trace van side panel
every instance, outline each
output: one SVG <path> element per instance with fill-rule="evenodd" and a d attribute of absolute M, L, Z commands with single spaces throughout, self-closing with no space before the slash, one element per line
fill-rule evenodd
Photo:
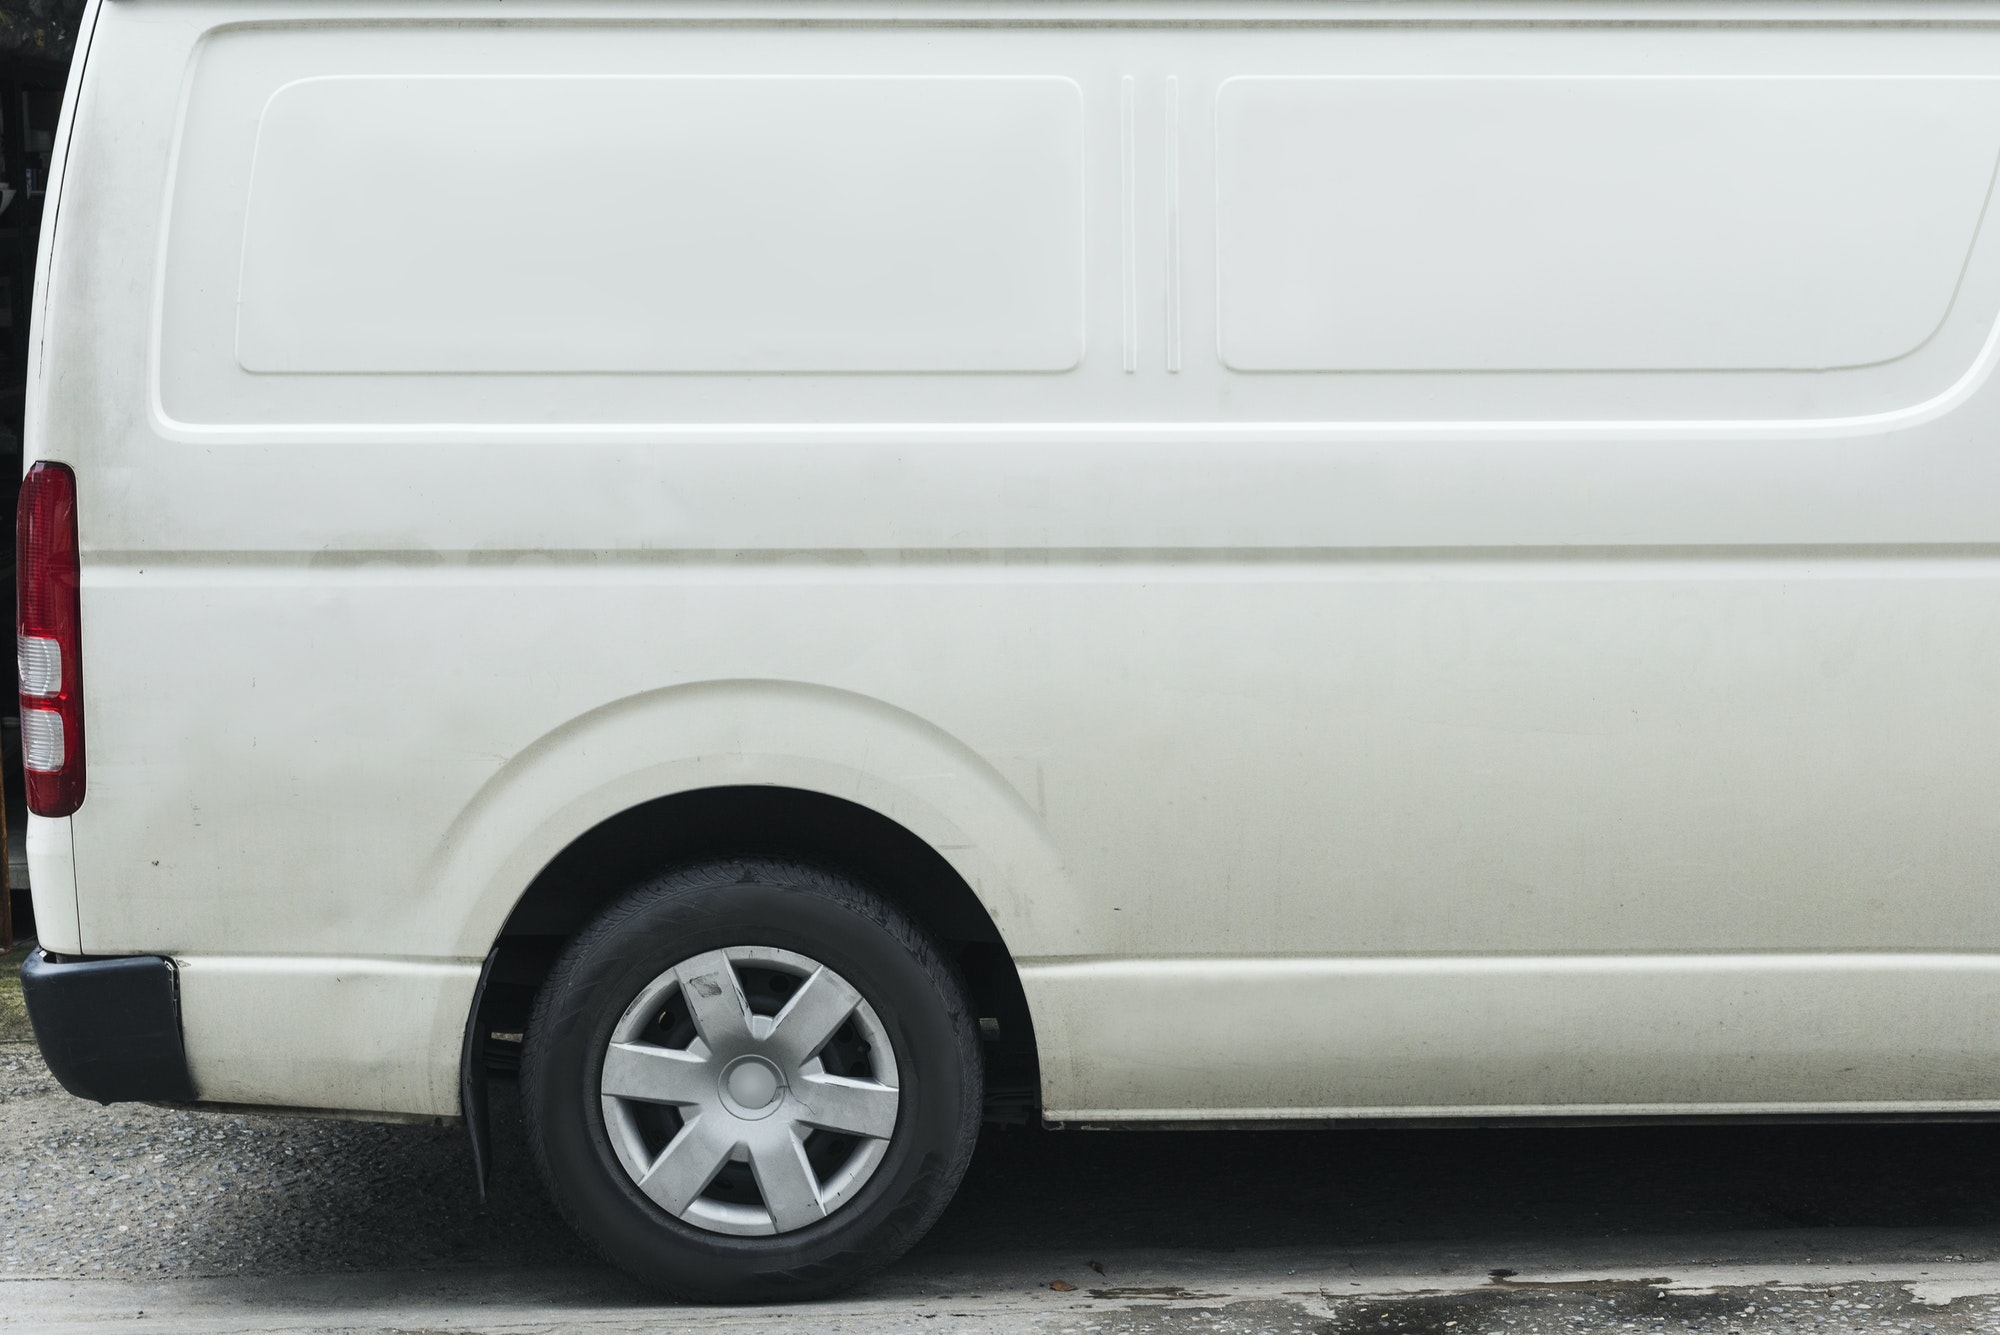
<path fill-rule="evenodd" d="M 565 842 L 638 801 L 711 784 L 778 783 L 850 798 L 908 826 L 966 875 L 1023 969 L 1052 1116 L 1135 1118 L 1598 1111 L 2000 1109 L 2000 909 L 2000 449 L 2000 242 L 1989 201 L 2000 153 L 2000 6 L 1401 6 L 1149 5 L 667 3 L 453 5 L 383 0 L 120 0 L 104 7 L 65 185 L 34 456 L 74 463 L 82 496 L 91 794 L 72 821 L 82 948 L 184 961 L 190 1060 L 205 1097 L 445 1114 L 471 980 L 515 898 Z M 580 178 L 559 209 L 531 184 L 560 151 Z"/>
<path fill-rule="evenodd" d="M 680 77 L 336 77 L 294 81 L 273 94 L 260 123 L 242 249 L 234 360 L 251 374 L 477 373 L 1014 373 L 1071 371 L 1083 357 L 1083 96 L 1069 78 Z M 566 163 L 563 211 L 520 226 L 517 167 L 523 155 Z M 573 213 L 598 219 L 589 250 L 575 247 Z M 538 294 L 529 319 L 518 302 L 521 290 Z M 912 273 L 910 252 L 937 251 Z"/>
<path fill-rule="evenodd" d="M 1029 966 L 1023 981 L 1041 1000 L 1040 1031 L 1062 1026 L 1076 1065 L 1054 1084 L 1069 1101 L 1045 1108 L 1046 1117 L 1075 1121 L 1204 1119 L 1219 1107 L 1209 1089 L 1226 1090 L 1231 1118 L 1315 1118 L 1421 1116 L 1758 1114 L 1897 1110 L 1946 1114 L 1990 1109 L 1999 1072 L 1987 1023 L 2000 993 L 2000 964 L 1990 954 L 1789 952 L 1768 954 L 1493 956 L 1129 960 Z M 1194 1051 L 1216 1064 L 1212 1085 L 1192 1087 L 1172 1057 Z"/>
<path fill-rule="evenodd" d="M 291 1107 L 450 1116 L 459 1112 L 459 1052 L 480 966 L 468 963 L 306 955 L 262 956 L 181 954 L 176 976 L 190 1074 L 202 1100 L 253 1105 L 278 1100 Z"/>
<path fill-rule="evenodd" d="M 1946 319 L 1991 187 L 2000 83 L 1985 77 L 1814 76 L 1770 71 L 1751 74 L 1230 77 L 1215 90 L 1219 357 L 1231 372 L 1548 372 L 1830 370 L 1890 363 L 1916 351 Z"/>
<path fill-rule="evenodd" d="M 158 289 L 157 411 L 187 438 L 291 439 L 457 425 L 658 428 L 981 424 L 1211 425 L 1795 420 L 1904 411 L 1948 390 L 1975 364 L 2000 302 L 2000 254 L 1980 244 L 2000 141 L 2000 78 L 1985 29 L 1811 21 L 1627 28 L 1522 26 L 1467 27 L 1342 23 L 1338 6 L 1281 32 L 1228 5 L 1200 24 L 960 26 L 947 6 L 897 22 L 707 25 L 672 7 L 635 26 L 533 21 L 444 26 L 234 24 L 206 34 L 188 69 Z M 518 172 L 546 160 L 565 164 L 562 208 L 522 207 Z"/>

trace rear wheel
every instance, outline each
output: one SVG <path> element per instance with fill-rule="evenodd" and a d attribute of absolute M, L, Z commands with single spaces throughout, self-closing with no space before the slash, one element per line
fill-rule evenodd
<path fill-rule="evenodd" d="M 960 1180 L 978 1130 L 981 1096 L 977 1032 L 950 964 L 922 931 L 866 888 L 817 867 L 750 858 L 688 867 L 638 888 L 609 908 L 571 943 L 542 989 L 528 1035 L 521 1079 L 532 1147 L 549 1190 L 570 1222 L 629 1273 L 679 1296 L 715 1302 L 812 1297 L 846 1286 L 906 1251 L 936 1219 Z"/>

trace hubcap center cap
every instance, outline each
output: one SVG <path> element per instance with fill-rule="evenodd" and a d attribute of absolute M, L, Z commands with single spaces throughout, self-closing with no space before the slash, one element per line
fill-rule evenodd
<path fill-rule="evenodd" d="M 775 1110 L 785 1083 L 780 1071 L 769 1060 L 754 1055 L 737 1058 L 725 1068 L 721 1083 L 725 1104 L 739 1117 L 760 1118 Z"/>

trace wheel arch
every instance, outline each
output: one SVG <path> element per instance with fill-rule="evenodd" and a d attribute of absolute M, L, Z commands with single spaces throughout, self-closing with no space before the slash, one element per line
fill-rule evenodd
<path fill-rule="evenodd" d="M 513 1064 L 518 1048 L 493 1034 L 519 1034 L 536 989 L 565 941 L 610 900 L 656 871 L 711 856 L 772 853 L 848 871 L 873 887 L 944 943 L 964 975 L 985 1034 L 991 1116 L 1024 1117 L 1040 1104 L 1039 1043 L 1015 959 L 1047 952 L 1051 933 L 1068 936 L 1073 900 L 1039 817 L 1001 774 L 969 748 L 917 717 L 864 697 L 795 682 L 701 682 L 615 702 L 560 728 L 519 753 L 481 792 L 440 848 L 430 881 L 448 899 L 464 895 L 475 903 L 466 925 L 465 955 L 488 959 L 463 1056 L 468 1081 Z"/>

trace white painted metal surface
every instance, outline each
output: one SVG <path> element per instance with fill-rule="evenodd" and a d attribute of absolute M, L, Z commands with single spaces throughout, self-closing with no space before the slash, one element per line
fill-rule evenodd
<path fill-rule="evenodd" d="M 476 964 L 534 873 L 593 823 L 652 797 L 715 784 L 782 783 L 859 801 L 908 826 L 961 869 L 1023 965 L 1051 1116 L 1150 1118 L 1575 1110 L 1999 1108 L 2000 783 L 2000 243 L 1987 203 L 2000 150 L 2000 5 L 1332 4 L 574 3 L 102 0 L 72 115 L 30 396 L 29 455 L 74 464 L 81 494 L 90 794 L 70 827 L 80 948 L 182 956 L 191 1060 L 210 1098 L 445 1113 Z M 34 886 L 60 909 L 55 825 L 36 827 Z"/>
<path fill-rule="evenodd" d="M 1215 91 L 1219 351 L 1231 371 L 1720 371 L 1845 369 L 1895 361 L 1917 349 L 1946 318 L 1988 195 L 2000 140 L 2000 82 L 1984 78 L 1649 75 L 1230 77 Z"/>
<path fill-rule="evenodd" d="M 568 372 L 792 373 L 1061 372 L 1083 356 L 1083 97 L 1071 79 L 1026 77 L 435 77 L 306 79 L 279 88 L 261 114 L 236 299 L 238 364 L 251 373 Z M 563 164 L 553 209 L 524 209 L 519 168 L 523 160 Z"/>

